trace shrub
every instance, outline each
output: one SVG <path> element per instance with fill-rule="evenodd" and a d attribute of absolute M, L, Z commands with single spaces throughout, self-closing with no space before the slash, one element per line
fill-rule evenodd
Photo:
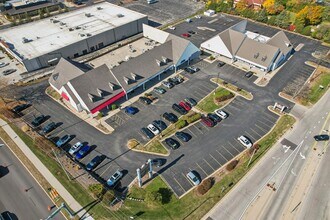
<path fill-rule="evenodd" d="M 248 151 L 249 155 L 251 156 L 255 150 L 257 151 L 260 147 L 261 146 L 257 143 L 252 146 L 254 147 L 251 147 Z"/>
<path fill-rule="evenodd" d="M 199 195 L 203 195 L 208 192 L 208 191 L 212 186 L 212 178 L 208 178 L 208 179 L 203 180 L 201 184 L 197 187 L 197 192 Z"/>
<path fill-rule="evenodd" d="M 184 127 L 188 124 L 186 120 L 179 119 L 177 123 L 176 121 L 175 127 L 178 129 L 180 129 Z"/>
<path fill-rule="evenodd" d="M 109 190 L 105 192 L 103 196 L 102 201 L 107 204 L 111 203 L 115 198 L 114 192 L 110 190 Z"/>
<path fill-rule="evenodd" d="M 21 130 L 24 132 L 26 132 L 30 130 L 30 127 L 29 126 L 25 124 L 25 125 L 22 126 Z"/>
<path fill-rule="evenodd" d="M 223 85 L 227 85 L 229 83 L 225 81 L 222 82 Z"/>
<path fill-rule="evenodd" d="M 137 140 L 133 139 L 129 140 L 127 143 L 127 147 L 130 149 L 134 148 L 139 145 L 139 142 Z"/>
<path fill-rule="evenodd" d="M 156 202 L 161 203 L 162 201 L 162 194 L 158 191 L 147 191 L 145 197 L 145 202 L 150 205 L 155 203 Z"/>
<path fill-rule="evenodd" d="M 242 89 L 238 87 L 236 89 L 237 93 L 238 92 L 242 91 Z"/>
<path fill-rule="evenodd" d="M 99 184 L 92 184 L 88 186 L 89 191 L 93 194 L 94 197 L 99 198 L 103 195 L 104 191 L 104 189 L 103 185 L 98 183 Z"/>
<path fill-rule="evenodd" d="M 97 115 L 97 119 L 99 119 L 103 117 L 105 115 L 101 112 L 100 111 Z"/>
<path fill-rule="evenodd" d="M 214 56 L 210 56 L 209 58 L 211 61 L 215 59 L 215 57 Z"/>
<path fill-rule="evenodd" d="M 201 119 L 201 114 L 199 113 L 194 113 L 194 114 L 187 117 L 187 121 L 189 124 L 194 122 L 200 119 Z"/>
<path fill-rule="evenodd" d="M 237 160 L 232 160 L 226 167 L 227 171 L 232 171 L 237 165 L 239 161 Z"/>
<path fill-rule="evenodd" d="M 111 106 L 111 110 L 114 110 L 118 108 L 119 107 L 115 104 L 112 104 Z"/>
<path fill-rule="evenodd" d="M 304 27 L 301 32 L 301 34 L 308 36 L 312 35 L 311 34 L 311 26 L 306 26 L 308 27 Z"/>
<path fill-rule="evenodd" d="M 234 97 L 234 94 L 232 93 L 227 94 L 229 95 L 225 95 L 218 97 L 215 98 L 215 101 L 219 103 L 220 102 L 221 102 L 225 101 Z"/>

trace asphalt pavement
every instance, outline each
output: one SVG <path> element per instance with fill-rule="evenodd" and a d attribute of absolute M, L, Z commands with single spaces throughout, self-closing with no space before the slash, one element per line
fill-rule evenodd
<path fill-rule="evenodd" d="M 38 184 L 35 180 L 20 162 L 13 154 L 7 146 L 0 140 L 0 213 L 2 213 L 9 219 L 44 219 L 48 217 L 51 212 L 48 210 L 48 206 L 52 206 L 54 205 L 48 196 Z M 66 219 L 59 213 L 54 219 L 62 220 Z"/>

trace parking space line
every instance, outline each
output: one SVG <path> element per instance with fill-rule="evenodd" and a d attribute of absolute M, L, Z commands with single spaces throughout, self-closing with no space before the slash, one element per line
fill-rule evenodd
<path fill-rule="evenodd" d="M 222 157 L 224 158 L 227 163 L 228 159 L 226 158 L 216 149 L 217 153 Z"/>
<path fill-rule="evenodd" d="M 198 128 L 195 124 L 193 125 L 201 134 L 205 134 L 200 130 L 202 129 Z M 200 122 L 199 121 L 199 123 L 200 123 Z"/>
<path fill-rule="evenodd" d="M 231 115 L 232 115 L 234 114 L 230 111 L 226 109 L 223 109 L 224 111 Z"/>
<path fill-rule="evenodd" d="M 257 121 L 264 125 L 268 128 L 270 129 L 272 126 L 270 126 L 267 124 L 266 124 L 263 122 L 259 120 Z"/>
<path fill-rule="evenodd" d="M 238 150 L 232 143 L 228 141 L 229 145 L 231 145 L 238 153 L 242 152 Z M 237 140 L 237 139 L 236 138 L 236 140 Z"/>
<path fill-rule="evenodd" d="M 210 154 L 209 154 L 212 159 L 216 161 L 216 163 L 217 163 L 221 166 L 223 165 L 219 163 L 216 159 L 217 158 L 215 158 Z"/>
<path fill-rule="evenodd" d="M 177 184 L 181 187 L 184 192 L 186 192 L 186 191 L 178 181 L 174 176 L 173 178 Z"/>
<path fill-rule="evenodd" d="M 201 91 L 204 93 L 209 94 L 210 92 L 207 88 L 207 91 L 205 88 L 201 88 L 201 85 L 199 85 L 199 87 L 194 88 Z"/>
<path fill-rule="evenodd" d="M 108 167 L 100 174 L 99 175 L 101 178 L 105 172 L 109 170 L 108 169 L 112 166 L 111 161 L 109 161 L 110 163 Z"/>
<path fill-rule="evenodd" d="M 254 140 L 252 141 L 254 142 L 258 139 L 256 138 L 252 135 L 246 131 L 243 133 L 247 134 L 248 137 Z"/>
<path fill-rule="evenodd" d="M 271 123 L 275 123 L 276 122 L 272 121 L 267 117 L 263 115 L 262 114 L 263 119 L 264 119 Z"/>
<path fill-rule="evenodd" d="M 263 128 L 256 124 L 255 125 L 255 126 L 266 133 L 268 132 Z"/>
<path fill-rule="evenodd" d="M 233 158 L 235 156 L 230 152 L 223 146 L 221 144 L 221 147 L 227 151 Z"/>
<path fill-rule="evenodd" d="M 250 130 L 257 134 L 260 138 L 261 137 L 264 135 L 261 135 L 256 131 L 254 129 L 250 128 Z"/>
<path fill-rule="evenodd" d="M 208 126 L 207 128 L 206 125 L 203 125 L 205 124 L 200 122 L 200 125 L 201 123 L 203 127 L 204 127 L 208 132 L 209 130 Z"/>
<path fill-rule="evenodd" d="M 191 128 L 187 128 L 187 129 L 190 133 L 196 137 L 197 137 L 197 135 L 193 133 L 190 129 Z"/>
<path fill-rule="evenodd" d="M 191 182 L 187 177 L 187 176 L 182 173 L 181 173 L 184 177 L 190 184 L 192 186 L 194 186 Z"/>
<path fill-rule="evenodd" d="M 266 115 L 271 117 L 272 118 L 276 121 L 278 118 L 276 115 L 271 114 L 271 112 L 267 113 L 269 112 L 265 112 Z"/>
<path fill-rule="evenodd" d="M 215 169 L 204 159 L 203 159 L 208 166 L 211 167 L 211 168 L 214 172 Z"/>
<path fill-rule="evenodd" d="M 208 175 L 198 163 L 195 164 L 203 171 L 206 176 L 208 176 Z"/>

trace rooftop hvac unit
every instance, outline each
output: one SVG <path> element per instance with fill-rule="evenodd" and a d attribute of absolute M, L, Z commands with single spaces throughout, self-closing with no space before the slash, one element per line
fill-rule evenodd
<path fill-rule="evenodd" d="M 67 24 L 64 22 L 60 22 L 61 27 L 62 26 Z"/>
<path fill-rule="evenodd" d="M 79 34 L 80 37 L 84 37 L 86 35 L 82 33 Z"/>
<path fill-rule="evenodd" d="M 92 34 L 88 33 L 85 35 L 88 37 L 92 36 Z"/>
<path fill-rule="evenodd" d="M 74 31 L 74 28 L 69 28 L 69 31 Z"/>
<path fill-rule="evenodd" d="M 119 18 L 124 17 L 124 15 L 122 14 L 117 14 L 118 19 Z"/>
<path fill-rule="evenodd" d="M 52 22 L 54 23 L 58 23 L 59 21 L 60 20 L 53 19 Z"/>
<path fill-rule="evenodd" d="M 32 41 L 31 39 L 28 39 L 24 37 L 22 39 L 22 43 L 28 43 Z"/>
<path fill-rule="evenodd" d="M 91 17 L 93 15 L 90 13 L 85 13 L 86 18 L 87 17 Z"/>
<path fill-rule="evenodd" d="M 101 7 L 97 7 L 97 10 L 102 10 L 104 8 Z"/>
<path fill-rule="evenodd" d="M 77 30 L 82 28 L 80 26 L 76 26 L 75 29 Z"/>
<path fill-rule="evenodd" d="M 254 57 L 256 60 L 259 56 L 259 52 L 255 54 L 254 53 Z"/>

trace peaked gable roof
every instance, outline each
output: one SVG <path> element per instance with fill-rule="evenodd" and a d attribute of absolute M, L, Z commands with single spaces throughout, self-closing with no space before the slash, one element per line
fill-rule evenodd
<path fill-rule="evenodd" d="M 241 45 L 243 41 L 246 37 L 245 35 L 237 31 L 231 30 L 232 29 L 227 29 L 219 34 L 219 36 L 228 49 L 232 55 L 235 55 L 237 51 Z"/>
<path fill-rule="evenodd" d="M 281 52 L 284 54 L 286 54 L 292 50 L 292 45 L 290 41 L 287 37 L 285 33 L 282 31 L 280 31 L 278 32 L 266 42 L 266 44 L 274 46 L 280 48 Z"/>

